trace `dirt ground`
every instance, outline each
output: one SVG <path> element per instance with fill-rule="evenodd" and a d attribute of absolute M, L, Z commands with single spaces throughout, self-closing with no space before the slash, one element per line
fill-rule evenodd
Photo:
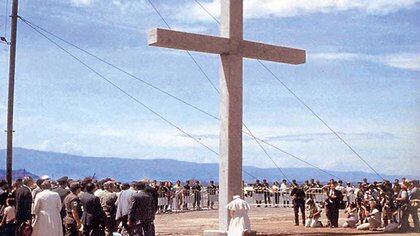
<path fill-rule="evenodd" d="M 289 208 L 258 208 L 254 207 L 250 212 L 250 218 L 253 229 L 257 231 L 258 235 L 267 235 L 271 236 L 278 235 L 355 235 L 378 234 L 382 234 L 379 232 L 359 231 L 354 229 L 340 228 L 315 228 L 309 229 L 302 226 L 294 226 L 293 210 Z M 205 230 L 218 228 L 217 224 L 218 210 L 206 210 L 204 211 L 199 211 L 179 213 L 165 214 L 157 215 L 156 218 L 155 224 L 157 235 L 203 235 L 203 231 Z M 340 226 L 344 223 L 344 219 L 339 219 Z M 411 233 L 403 235 L 420 235 L 420 234 Z M 325 216 L 323 222 L 325 225 Z"/>

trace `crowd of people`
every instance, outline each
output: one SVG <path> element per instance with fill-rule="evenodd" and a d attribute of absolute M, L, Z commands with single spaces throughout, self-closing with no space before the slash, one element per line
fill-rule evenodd
<path fill-rule="evenodd" d="M 167 181 L 162 182 L 142 180 L 129 183 L 121 183 L 111 179 L 98 180 L 91 178 L 74 180 L 64 177 L 53 181 L 46 175 L 37 180 L 27 177 L 16 180 L 11 187 L 5 180 L 0 180 L 0 235 L 70 235 L 111 235 L 115 232 L 125 235 L 155 235 L 154 222 L 155 214 L 191 210 L 212 209 L 217 206 L 218 187 L 213 181 L 203 184 L 196 180 L 178 181 L 174 183 Z M 301 223 L 307 227 L 339 227 L 340 208 L 346 219 L 342 227 L 351 227 L 363 230 L 405 231 L 414 230 L 419 231 L 418 206 L 420 195 L 417 190 L 419 181 L 396 180 L 392 183 L 386 181 L 369 183 L 366 179 L 354 185 L 340 181 L 330 180 L 326 185 L 312 179 L 299 184 L 294 180 L 290 183 L 286 180 L 270 183 L 266 180 L 261 181 L 257 180 L 253 183 L 243 183 L 243 199 L 257 207 L 266 206 L 292 206 L 295 214 L 295 224 L 299 225 L 299 211 L 301 216 Z M 415 227 L 410 228 L 409 220 L 410 216 Z M 325 214 L 326 221 L 322 221 Z"/>
<path fill-rule="evenodd" d="M 1 212 L 0 235 L 10 236 L 14 235 L 53 236 L 86 236 L 112 235 L 115 231 L 123 235 L 148 236 L 155 235 L 154 222 L 155 215 L 158 210 L 158 187 L 145 180 L 122 184 L 110 179 L 106 179 L 99 181 L 89 178 L 77 181 L 64 177 L 54 181 L 47 177 L 43 177 L 35 181 L 30 177 L 16 180 L 10 187 L 5 180 L 0 181 L 0 202 Z"/>
<path fill-rule="evenodd" d="M 297 184 L 296 181 L 292 181 L 290 194 L 293 202 L 295 217 L 295 224 L 299 226 L 299 220 L 298 213 L 301 212 L 302 222 L 306 227 L 322 227 L 322 211 L 325 210 L 325 215 L 327 219 L 326 226 L 331 227 L 339 227 L 338 221 L 339 217 L 339 210 L 343 208 L 346 220 L 342 227 L 351 227 L 360 230 L 374 230 L 390 232 L 401 232 L 414 231 L 419 232 L 419 221 L 418 214 L 420 194 L 418 190 L 419 184 L 418 180 L 409 181 L 404 178 L 400 181 L 397 179 L 392 183 L 388 181 L 370 183 L 365 179 L 354 186 L 349 182 L 345 184 L 341 181 L 330 180 L 327 184 L 323 186 L 313 180 L 307 181 L 301 185 Z M 409 219 L 410 215 L 414 226 L 410 228 Z M 307 210 L 307 214 L 305 218 L 305 207 Z"/>

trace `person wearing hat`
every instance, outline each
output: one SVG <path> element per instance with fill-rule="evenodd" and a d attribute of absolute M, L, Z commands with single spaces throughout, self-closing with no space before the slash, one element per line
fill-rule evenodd
<path fill-rule="evenodd" d="M 60 213 L 63 220 L 66 215 L 66 213 L 64 204 L 64 200 L 66 196 L 71 192 L 69 191 L 71 190 L 67 189 L 67 184 L 68 178 L 69 177 L 65 176 L 58 179 L 57 180 L 58 186 L 51 191 L 58 193 L 63 204 L 63 206 L 61 211 Z M 64 225 L 63 226 L 64 228 Z"/>
<path fill-rule="evenodd" d="M 64 218 L 63 223 L 65 227 L 64 234 L 66 236 L 77 236 L 79 235 L 79 231 L 81 228 L 82 206 L 80 201 L 78 195 L 81 191 L 81 186 L 78 182 L 74 182 L 70 184 L 70 192 L 65 198 L 63 203 L 64 203 L 65 212 L 66 214 Z"/>
<path fill-rule="evenodd" d="M 258 208 L 259 207 L 260 207 L 262 203 L 262 199 L 264 198 L 264 186 L 261 182 L 260 184 L 260 180 L 257 179 L 254 185 L 255 197 L 254 197 Z"/>
<path fill-rule="evenodd" d="M 51 191 L 51 183 L 48 179 L 42 182 L 41 187 L 42 191 L 36 195 L 33 208 L 33 213 L 35 217 L 33 224 L 33 236 L 46 236 L 44 235 L 53 236 L 62 236 L 63 234 L 62 220 L 60 214 L 62 207 L 61 199 L 57 193 Z"/>
<path fill-rule="evenodd" d="M 201 191 L 202 187 L 199 181 L 197 179 L 191 188 L 192 191 L 194 195 L 193 204 L 193 209 L 196 210 L 201 210 Z"/>
<path fill-rule="evenodd" d="M 112 236 L 112 233 L 117 230 L 115 229 L 117 228 L 116 221 L 116 212 L 117 208 L 116 206 L 117 196 L 114 190 L 115 186 L 113 181 L 108 181 L 103 184 L 104 191 L 103 192 L 99 197 L 101 204 L 103 210 L 105 214 L 105 232 L 106 236 Z"/>
<path fill-rule="evenodd" d="M 269 204 L 271 204 L 270 190 L 270 186 L 267 180 L 265 179 L 263 179 L 262 186 L 263 186 L 264 200 L 265 207 L 268 207 Z"/>
<path fill-rule="evenodd" d="M 71 191 L 67 188 L 68 184 L 68 178 L 69 177 L 65 176 L 58 179 L 57 180 L 58 186 L 51 191 L 58 193 L 63 202 L 65 198 L 70 192 Z"/>
<path fill-rule="evenodd" d="M 211 180 L 209 185 L 207 187 L 207 191 L 209 195 L 208 202 L 207 200 L 207 205 L 208 209 L 213 209 L 214 203 L 216 201 L 217 197 L 217 186 L 215 185 L 213 180 Z"/>
<path fill-rule="evenodd" d="M 229 223 L 227 236 L 238 236 L 249 235 L 247 234 L 251 232 L 251 225 L 250 220 L 248 214 L 248 210 L 249 212 L 250 208 L 249 204 L 245 201 L 241 199 L 239 195 L 234 195 L 232 201 L 228 203 L 226 207 L 229 212 L 231 219 Z"/>

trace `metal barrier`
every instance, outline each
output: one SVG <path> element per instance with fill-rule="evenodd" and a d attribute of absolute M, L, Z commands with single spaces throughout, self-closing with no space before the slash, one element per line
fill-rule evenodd
<path fill-rule="evenodd" d="M 248 202 L 248 204 L 259 207 L 259 206 L 282 207 L 291 207 L 292 205 L 292 200 L 289 192 L 273 191 L 249 191 L 244 195 L 244 200 Z"/>
<path fill-rule="evenodd" d="M 192 210 L 211 209 L 218 205 L 218 189 L 210 189 L 202 188 L 201 192 L 194 189 L 192 190 L 186 190 L 163 192 L 158 192 L 158 202 L 159 212 L 165 212 L 169 211 L 174 212 Z"/>
<path fill-rule="evenodd" d="M 159 212 L 166 212 L 168 211 L 175 212 L 191 210 L 212 209 L 218 205 L 218 190 L 214 188 L 207 189 L 206 187 L 202 187 L 201 191 L 193 190 L 185 190 L 185 189 L 166 192 L 158 192 L 159 195 L 158 200 Z M 289 191 L 256 190 L 248 188 L 244 188 L 244 200 L 251 205 L 259 207 L 276 207 L 289 208 L 293 206 L 292 202 L 292 198 Z M 326 201 L 326 196 L 322 188 L 311 188 L 306 191 L 306 199 L 311 198 L 319 204 Z M 343 200 L 346 202 L 355 202 L 357 197 L 353 194 L 345 194 Z"/>

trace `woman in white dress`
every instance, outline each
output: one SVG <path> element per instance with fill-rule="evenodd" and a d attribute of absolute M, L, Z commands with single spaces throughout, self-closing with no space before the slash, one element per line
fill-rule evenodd
<path fill-rule="evenodd" d="M 226 206 L 229 211 L 231 218 L 229 225 L 228 232 L 228 236 L 241 236 L 245 235 L 251 231 L 251 226 L 250 221 L 248 216 L 248 212 L 250 208 L 249 204 L 240 198 L 240 196 L 236 195 L 234 196 L 233 197 L 233 201 L 232 201 Z"/>
<path fill-rule="evenodd" d="M 61 218 L 60 213 L 62 206 L 61 200 L 58 193 L 50 191 L 51 185 L 50 181 L 46 180 L 40 185 L 43 191 L 37 194 L 35 198 L 33 212 L 35 219 L 33 225 L 33 231 L 32 236 L 63 236 L 62 222 Z"/>

